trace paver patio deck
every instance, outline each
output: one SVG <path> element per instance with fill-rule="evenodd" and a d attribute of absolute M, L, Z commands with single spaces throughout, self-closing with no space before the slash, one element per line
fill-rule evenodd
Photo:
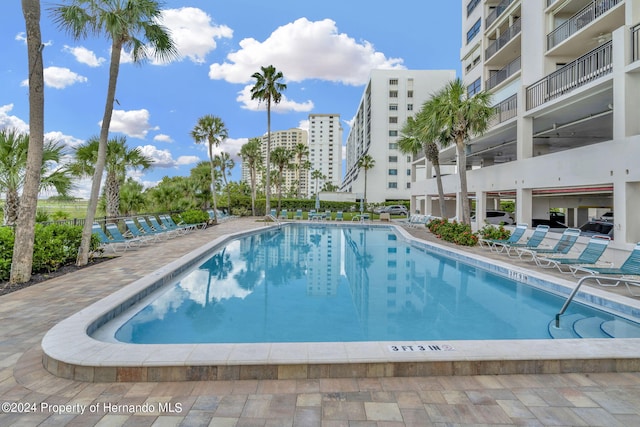
<path fill-rule="evenodd" d="M 571 425 L 640 426 L 640 373 L 472 376 L 395 378 L 189 382 L 139 383 L 83 383 L 55 377 L 42 368 L 40 342 L 45 333 L 55 324 L 86 306 L 218 236 L 263 225 L 251 219 L 231 220 L 209 229 L 133 251 L 115 259 L 0 297 L 0 402 L 9 402 L 0 411 L 0 426 L 70 425 L 131 426 L 158 425 L 213 426 L 363 426 L 496 425 Z M 425 232 L 417 231 L 420 237 L 430 238 Z"/>

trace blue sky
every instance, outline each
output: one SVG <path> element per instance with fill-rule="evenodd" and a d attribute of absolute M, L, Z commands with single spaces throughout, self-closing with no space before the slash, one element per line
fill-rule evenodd
<path fill-rule="evenodd" d="M 454 69 L 460 74 L 461 1 L 404 0 L 380 5 L 363 0 L 309 2 L 294 0 L 257 1 L 169 0 L 163 3 L 163 24 L 170 29 L 181 56 L 169 64 L 146 63 L 140 66 L 130 63 L 125 52 L 122 59 L 111 131 L 112 135 L 126 135 L 129 147 L 138 147 L 155 161 L 152 170 L 130 174 L 148 187 L 166 176 L 188 175 L 191 168 L 199 161 L 208 159 L 205 146 L 196 144 L 188 135 L 200 116 L 211 114 L 221 117 L 229 131 L 229 139 L 219 147 L 234 157 L 248 138 L 265 134 L 267 120 L 264 106 L 250 100 L 249 91 L 254 81 L 249 77 L 264 65 L 272 64 L 284 74 L 287 85 L 283 100 L 272 114 L 272 131 L 305 126 L 309 113 L 341 114 L 346 137 L 370 71 L 375 68 Z M 103 37 L 74 41 L 54 25 L 48 9 L 56 3 L 44 0 L 41 21 L 45 78 L 45 136 L 65 144 L 70 150 L 98 133 L 103 113 L 108 77 L 110 41 Z M 0 65 L 0 128 L 11 127 L 28 132 L 28 99 L 25 30 L 20 1 L 3 1 L 3 12 L 0 16 L 0 43 L 2 54 Z M 88 180 L 83 180 L 74 191 L 75 196 L 88 196 Z M 238 160 L 231 179 L 239 180 L 240 168 Z"/>

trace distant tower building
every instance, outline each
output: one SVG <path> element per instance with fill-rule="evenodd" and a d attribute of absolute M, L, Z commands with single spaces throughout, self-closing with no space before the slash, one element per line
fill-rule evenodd
<path fill-rule="evenodd" d="M 346 173 L 341 185 L 341 190 L 360 194 L 364 193 L 364 170 L 360 170 L 357 165 L 360 158 L 368 153 L 375 161 L 375 166 L 367 172 L 367 202 L 382 202 L 386 200 L 409 200 L 411 180 L 411 156 L 400 152 L 398 146 L 401 130 L 408 117 L 415 115 L 420 109 L 423 103 L 455 77 L 455 70 L 372 70 L 369 82 L 366 86 L 353 121 L 347 140 L 346 161 Z"/>
<path fill-rule="evenodd" d="M 308 174 L 308 186 L 309 192 L 305 193 L 310 197 L 322 189 L 325 183 L 331 183 L 337 190 L 341 184 L 342 160 L 342 151 L 343 129 L 340 122 L 340 114 L 309 114 L 309 160 L 311 164 Z M 316 170 L 321 172 L 324 178 L 317 180 L 318 189 L 316 190 L 316 179 L 310 175 Z"/>

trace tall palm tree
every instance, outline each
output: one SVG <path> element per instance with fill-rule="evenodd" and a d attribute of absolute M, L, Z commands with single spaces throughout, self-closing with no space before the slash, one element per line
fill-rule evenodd
<path fill-rule="evenodd" d="M 35 232 L 37 201 L 40 184 L 44 142 L 44 82 L 42 52 L 43 46 L 41 37 L 40 20 L 41 12 L 39 0 L 22 0 L 22 8 L 25 21 L 27 38 L 27 49 L 29 77 L 29 147 L 27 157 L 26 173 L 18 222 L 15 232 L 15 238 L 10 276 L 10 284 L 24 283 L 30 280 L 32 267 Z"/>
<path fill-rule="evenodd" d="M 325 177 L 320 170 L 314 170 L 311 174 L 311 178 L 314 179 L 315 179 L 315 195 L 317 196 L 319 190 L 318 183 L 319 179 L 325 179 Z"/>
<path fill-rule="evenodd" d="M 256 99 L 260 101 L 265 101 L 267 105 L 267 142 L 266 157 L 265 161 L 266 165 L 266 183 L 265 187 L 266 195 L 266 212 L 270 212 L 270 200 L 271 184 L 270 180 L 271 130 L 271 104 L 278 104 L 282 98 L 282 92 L 288 87 L 280 81 L 284 79 L 283 73 L 277 70 L 273 65 L 261 68 L 262 73 L 256 72 L 251 76 L 257 81 L 251 90 L 251 99 Z"/>
<path fill-rule="evenodd" d="M 301 173 L 304 167 L 305 162 L 303 161 L 305 157 L 308 157 L 309 149 L 307 145 L 303 143 L 297 143 L 293 148 L 293 153 L 296 158 L 296 169 L 297 191 L 297 198 L 300 199 L 301 195 Z"/>
<path fill-rule="evenodd" d="M 262 161 L 260 146 L 261 143 L 259 138 L 251 138 L 247 143 L 242 146 L 239 154 L 243 161 L 246 162 L 250 173 L 251 194 L 252 202 L 252 215 L 256 216 L 255 205 L 257 185 L 257 176 L 258 168 Z"/>
<path fill-rule="evenodd" d="M 138 64 L 150 57 L 156 58 L 162 61 L 169 61 L 178 54 L 168 30 L 157 23 L 161 13 L 161 6 L 157 0 L 131 0 L 127 1 L 117 0 L 71 0 L 70 5 L 59 5 L 51 9 L 54 22 L 77 40 L 84 39 L 90 34 L 103 34 L 111 40 L 111 53 L 107 94 L 99 139 L 99 148 L 83 232 L 77 262 L 79 266 L 86 265 L 88 261 L 93 222 L 95 217 L 106 159 L 107 144 L 114 103 L 122 49 L 131 49 L 133 61 Z"/>
<path fill-rule="evenodd" d="M 284 176 L 284 170 L 290 168 L 290 162 L 294 154 L 290 150 L 285 147 L 277 147 L 272 151 L 271 162 L 276 166 L 278 173 L 277 177 L 278 197 L 278 215 L 281 209 L 282 187 L 283 182 L 285 181 Z"/>
<path fill-rule="evenodd" d="M 460 193 L 462 208 L 462 214 L 461 223 L 470 224 L 470 207 L 468 201 L 468 191 L 466 173 L 466 145 L 471 135 L 481 135 L 486 131 L 489 121 L 495 112 L 491 105 L 491 95 L 484 91 L 478 93 L 471 97 L 467 95 L 467 90 L 462 80 L 458 78 L 450 82 L 423 105 L 423 111 L 425 115 L 425 119 L 434 129 L 440 140 L 451 140 L 455 142 L 457 153 L 457 165 L 460 182 Z"/>
<path fill-rule="evenodd" d="M 191 132 L 192 137 L 196 143 L 208 143 L 208 151 L 210 163 L 211 186 L 211 190 L 213 198 L 214 218 L 214 222 L 217 222 L 217 205 L 216 182 L 216 176 L 213 151 L 214 146 L 219 146 L 221 142 L 228 138 L 228 131 L 222 119 L 216 116 L 210 115 L 206 115 L 198 119 L 197 123 Z"/>
<path fill-rule="evenodd" d="M 0 133 L 0 192 L 5 193 L 4 219 L 4 225 L 19 225 L 19 214 L 24 208 L 22 204 L 24 197 L 20 198 L 20 190 L 24 194 L 24 189 L 28 174 L 28 151 L 30 147 L 30 135 L 22 134 L 14 130 L 2 129 Z M 38 191 L 54 189 L 61 195 L 66 195 L 72 186 L 71 175 L 64 166 L 50 171 L 48 166 L 52 163 L 59 163 L 63 156 L 63 146 L 53 141 L 45 141 L 42 152 L 42 158 L 38 175 L 40 176 Z"/>
<path fill-rule="evenodd" d="M 136 169 L 146 170 L 152 166 L 152 159 L 144 155 L 138 147 L 129 150 L 126 144 L 126 136 L 111 138 L 107 143 L 107 150 L 105 163 L 106 177 L 104 188 L 106 203 L 106 214 L 110 219 L 120 216 L 120 187 L 125 183 L 127 170 Z M 98 138 L 92 137 L 85 144 L 78 146 L 75 150 L 75 160 L 70 166 L 73 173 L 78 176 L 94 175 L 100 143 Z"/>
<path fill-rule="evenodd" d="M 423 150 L 425 157 L 434 167 L 439 198 L 440 214 L 441 218 L 446 218 L 446 211 L 439 159 L 439 148 L 437 143 L 431 138 L 435 137 L 429 133 L 433 130 L 429 127 L 429 123 L 420 123 L 425 121 L 421 111 L 414 117 L 409 117 L 404 125 L 402 129 L 402 137 L 398 140 L 398 144 L 400 151 L 406 154 L 416 154 L 421 150 Z"/>
<path fill-rule="evenodd" d="M 368 170 L 373 168 L 375 165 L 375 161 L 373 157 L 369 154 L 365 154 L 364 156 L 360 157 L 357 163 L 358 169 L 364 169 L 364 194 L 363 201 L 366 210 L 367 202 L 367 174 Z"/>
<path fill-rule="evenodd" d="M 214 157 L 214 164 L 219 170 L 224 183 L 227 194 L 227 205 L 229 212 L 227 213 L 231 214 L 231 193 L 228 181 L 227 180 L 227 176 L 231 177 L 231 171 L 235 165 L 234 161 L 228 152 L 222 152 Z"/>

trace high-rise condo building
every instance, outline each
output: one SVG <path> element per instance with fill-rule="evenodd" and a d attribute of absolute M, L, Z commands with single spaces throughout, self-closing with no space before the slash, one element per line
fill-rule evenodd
<path fill-rule="evenodd" d="M 331 184 L 337 190 L 341 184 L 342 172 L 342 151 L 343 129 L 340 122 L 340 114 L 309 114 L 309 133 L 308 137 L 309 145 L 309 156 L 310 168 L 308 172 L 308 184 L 309 194 L 303 193 L 309 197 L 318 191 L 322 191 L 326 183 Z M 321 176 L 317 180 L 313 175 L 314 171 L 318 171 Z M 316 182 L 318 187 L 316 190 Z"/>

